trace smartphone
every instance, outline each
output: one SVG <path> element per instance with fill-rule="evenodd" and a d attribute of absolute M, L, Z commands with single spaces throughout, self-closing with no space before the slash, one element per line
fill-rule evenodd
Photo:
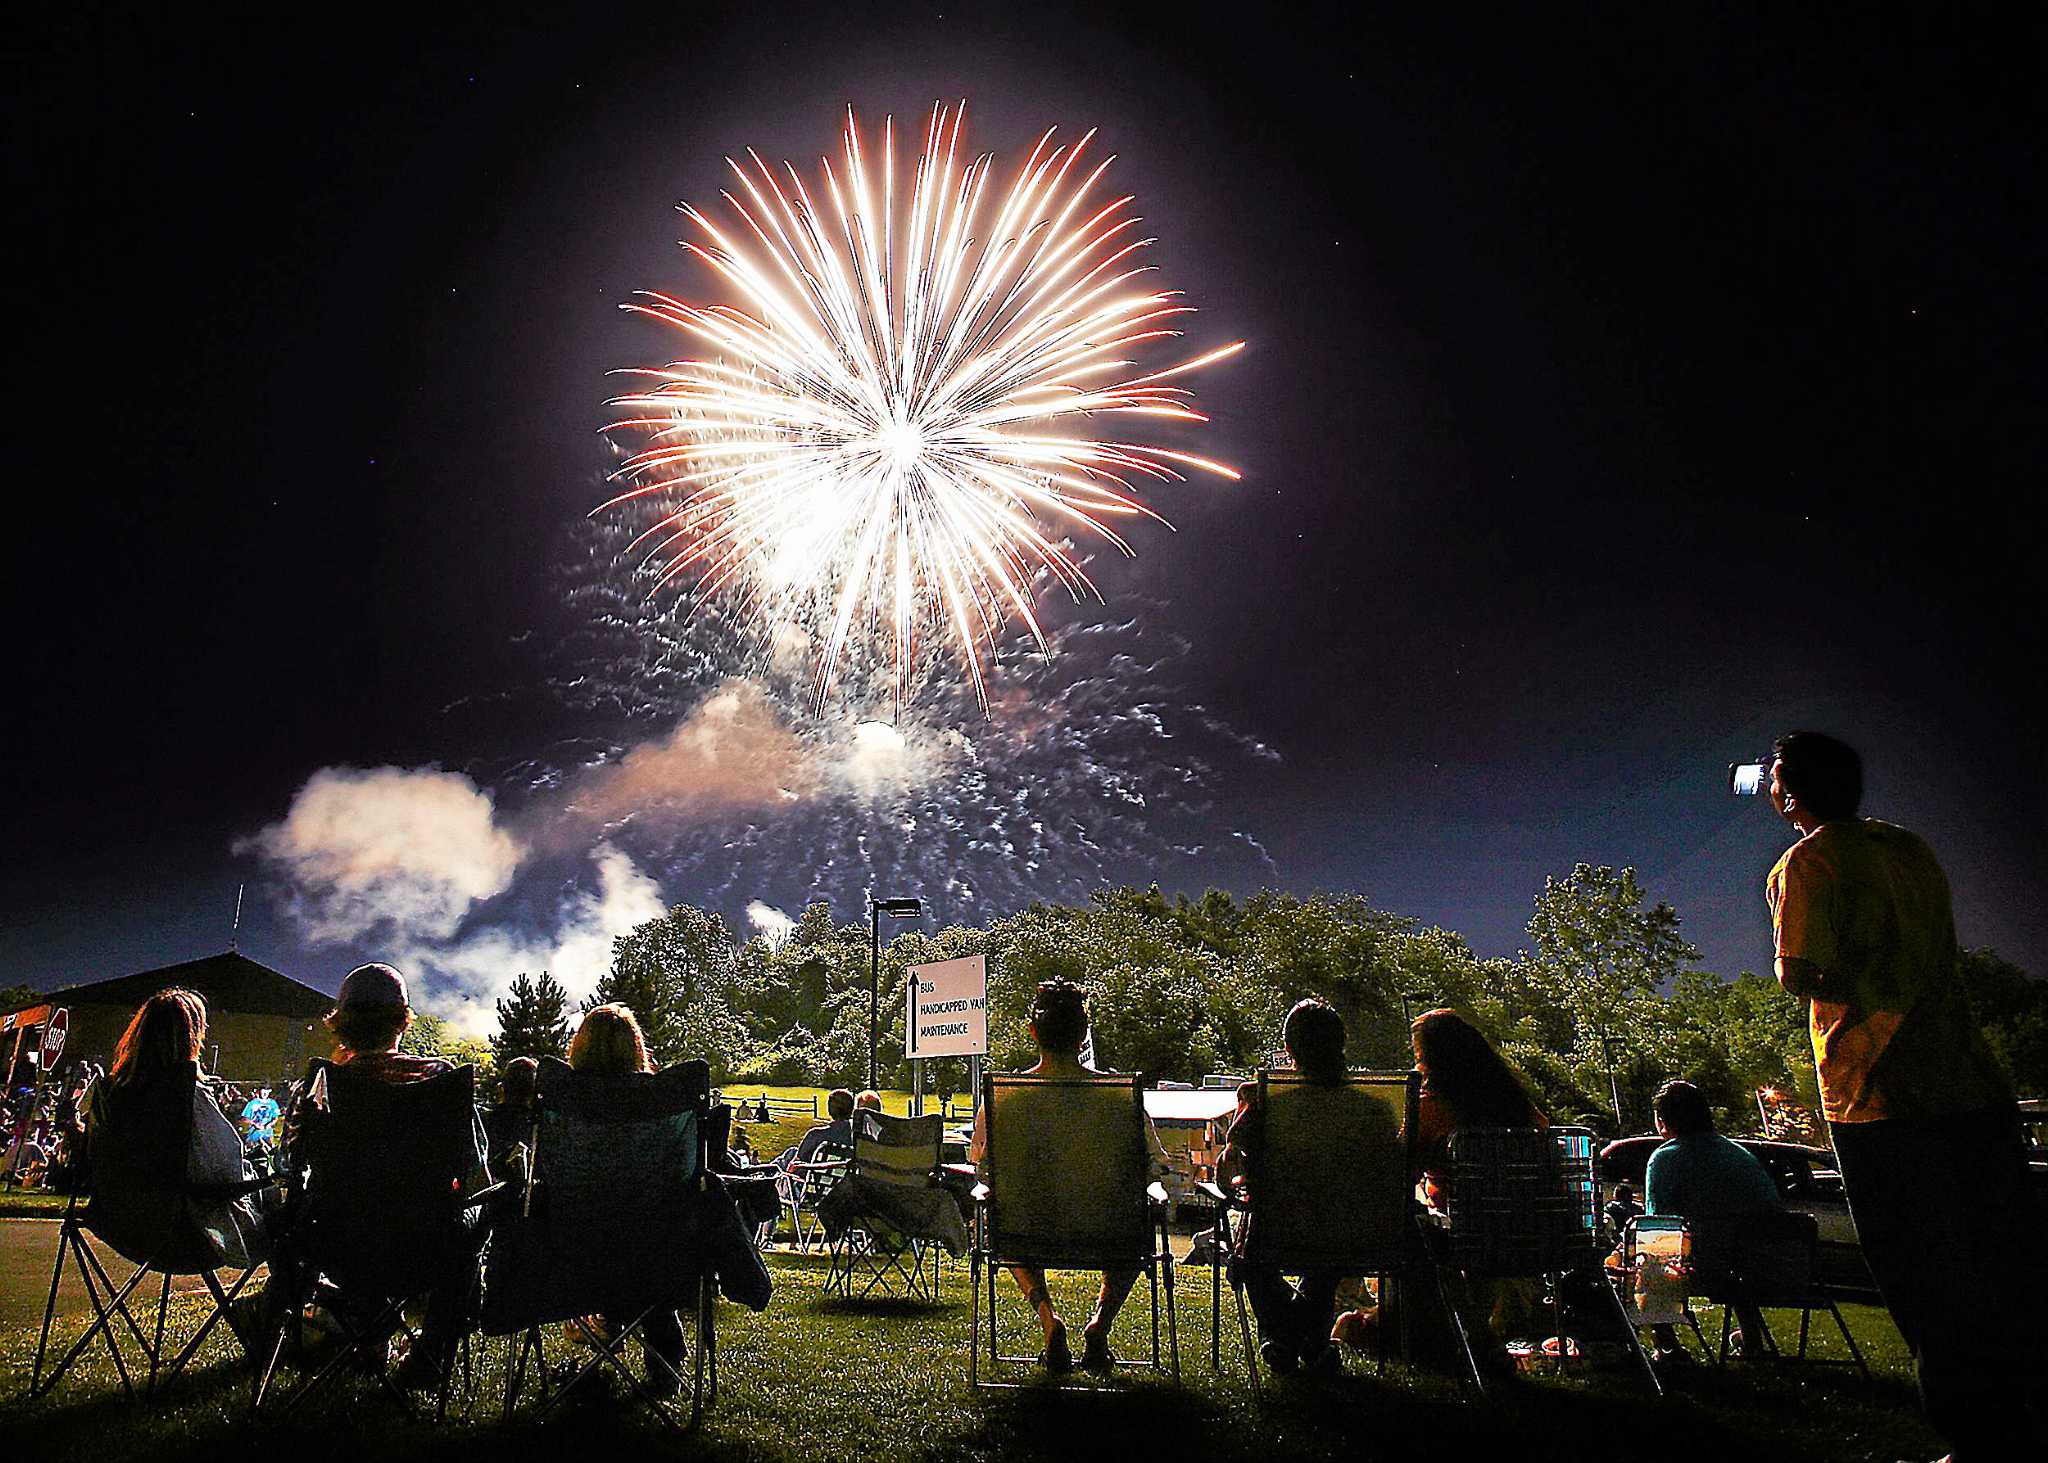
<path fill-rule="evenodd" d="M 1769 764 L 1761 762 L 1743 764 L 1731 764 L 1729 768 L 1730 791 L 1735 795 L 1752 796 L 1758 795 L 1767 789 L 1769 780 Z"/>

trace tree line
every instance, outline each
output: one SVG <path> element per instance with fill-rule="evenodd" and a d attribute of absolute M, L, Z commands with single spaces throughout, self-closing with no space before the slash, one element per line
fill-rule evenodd
<path fill-rule="evenodd" d="M 1322 996 L 1345 1016 L 1354 1066 L 1406 1067 L 1408 1018 L 1437 1005 L 1455 1006 L 1482 1027 L 1522 1071 L 1547 1112 L 1607 1129 L 1647 1129 L 1650 1096 L 1664 1079 L 1682 1074 L 1704 1088 L 1730 1130 L 1755 1131 L 1764 1120 L 1758 1092 L 1780 1093 L 1792 1113 L 1818 1105 L 1803 1006 L 1768 977 L 1746 972 L 1728 980 L 1704 971 L 1671 906 L 1649 902 L 1633 870 L 1581 864 L 1537 893 L 1524 948 L 1512 957 L 1479 958 L 1461 935 L 1376 908 L 1361 895 L 1166 896 L 1157 887 L 1104 890 L 1083 906 L 1038 903 L 986 926 L 901 933 L 882 946 L 879 1071 L 885 1084 L 910 1085 L 904 1045 L 906 967 L 975 954 L 988 958 L 990 1059 L 999 1066 L 1027 1065 L 1033 1055 L 1023 1016 L 1039 981 L 1065 976 L 1090 990 L 1096 1051 L 1102 1063 L 1167 1081 L 1250 1071 L 1277 1059 L 1280 1019 L 1299 997 Z M 838 923 L 815 903 L 780 942 L 738 940 L 720 916 L 685 904 L 615 940 L 612 963 L 585 1004 L 620 1000 L 638 1014 L 657 1062 L 704 1056 L 721 1083 L 853 1085 L 865 1077 L 870 936 L 866 922 Z M 2025 1095 L 2048 1092 L 2048 988 L 1991 951 L 1965 951 L 1963 975 L 1994 1048 Z M 575 1004 L 560 982 L 547 972 L 520 975 L 497 1009 L 500 1027 L 489 1048 L 495 1062 L 565 1050 Z M 944 1092 L 965 1086 L 965 1062 L 931 1061 L 926 1084 Z"/>

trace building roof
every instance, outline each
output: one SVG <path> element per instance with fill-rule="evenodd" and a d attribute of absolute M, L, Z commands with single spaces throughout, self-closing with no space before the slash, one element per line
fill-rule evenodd
<path fill-rule="evenodd" d="M 238 953 L 230 951 L 154 970 L 83 984 L 37 995 L 33 1003 L 57 1006 L 113 1005 L 132 1009 L 157 992 L 174 985 L 189 988 L 204 996 L 211 1011 L 316 1018 L 332 1009 L 333 997 Z"/>

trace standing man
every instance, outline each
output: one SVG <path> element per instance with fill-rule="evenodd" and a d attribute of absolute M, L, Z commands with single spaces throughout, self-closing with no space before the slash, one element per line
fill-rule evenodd
<path fill-rule="evenodd" d="M 1778 979 L 1787 991 L 1810 1001 L 1810 1026 L 1821 1097 L 1864 1255 L 1915 1361 L 1923 1408 L 1952 1447 L 1951 1463 L 2038 1458 L 2043 1351 L 2037 1336 L 2044 1294 L 2039 1232 L 2013 1096 L 1975 1023 L 1959 975 L 1958 950 L 1946 878 L 1925 841 L 1900 827 L 1859 815 L 1863 780 L 1860 756 L 1845 743 L 1817 732 L 1794 732 L 1774 745 L 1770 789 L 1775 808 L 1801 835 L 1768 876 Z"/>

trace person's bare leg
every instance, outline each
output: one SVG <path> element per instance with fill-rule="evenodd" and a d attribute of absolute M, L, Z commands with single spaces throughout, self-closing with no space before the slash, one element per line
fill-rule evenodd
<path fill-rule="evenodd" d="M 1043 1270 L 1023 1265 L 1011 1265 L 1010 1270 L 1026 1300 L 1034 1309 L 1044 1334 L 1047 1346 L 1051 1348 L 1056 1338 L 1063 1343 L 1065 1338 L 1065 1325 L 1052 1306 Z"/>
<path fill-rule="evenodd" d="M 1107 1337 L 1116 1317 L 1141 1273 L 1138 1268 L 1104 1272 L 1094 1313 L 1085 1329 L 1085 1335 Z"/>

